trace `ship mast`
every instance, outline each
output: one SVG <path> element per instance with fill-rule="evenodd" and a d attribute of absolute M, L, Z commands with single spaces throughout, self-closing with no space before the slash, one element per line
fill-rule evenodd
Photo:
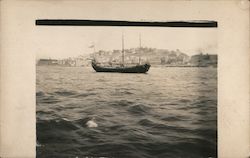
<path fill-rule="evenodd" d="M 139 34 L 139 40 L 140 44 L 139 42 L 140 46 L 140 50 L 141 48 L 141 34 Z"/>
<path fill-rule="evenodd" d="M 124 51 L 124 36 L 122 32 L 122 66 L 124 66 L 124 56 L 125 58 Z"/>
<path fill-rule="evenodd" d="M 141 34 L 139 34 L 139 64 L 141 64 Z"/>

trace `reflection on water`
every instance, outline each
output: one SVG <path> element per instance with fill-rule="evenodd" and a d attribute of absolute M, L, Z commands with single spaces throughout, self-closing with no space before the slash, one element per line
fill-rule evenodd
<path fill-rule="evenodd" d="M 217 68 L 166 68 L 160 67 L 156 68 L 152 67 L 147 74 L 96 73 L 89 67 L 53 67 L 39 66 L 37 69 L 37 129 L 37 157 L 83 157 L 87 156 L 98 157 L 102 156 L 107 157 L 128 158 L 177 157 L 193 158 L 198 157 L 216 157 L 217 153 Z"/>

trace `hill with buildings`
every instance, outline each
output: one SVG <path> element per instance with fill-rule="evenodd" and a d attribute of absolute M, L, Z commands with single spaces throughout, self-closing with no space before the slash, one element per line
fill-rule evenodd
<path fill-rule="evenodd" d="M 151 48 L 144 47 L 142 48 L 136 48 L 126 49 L 124 50 L 125 54 L 125 62 L 128 63 L 134 64 L 139 62 L 144 62 L 149 61 L 151 65 L 156 65 L 171 64 L 180 65 L 187 64 L 189 60 L 189 56 L 182 52 L 177 49 L 178 50 L 172 51 L 168 51 L 170 50 Z M 95 59 L 102 63 L 106 62 L 118 63 L 121 61 L 122 55 L 121 57 L 122 52 L 121 50 L 105 51 L 101 50 L 91 55 L 95 58 Z"/>
<path fill-rule="evenodd" d="M 166 66 L 189 67 L 187 66 L 204 67 L 210 66 L 217 67 L 217 55 L 205 54 L 200 53 L 196 55 L 191 56 L 191 57 L 177 49 L 178 50 L 172 50 L 160 49 L 143 47 L 141 48 L 132 48 L 124 50 L 125 58 L 125 64 L 134 64 L 148 62 L 153 66 L 157 66 L 159 65 Z M 74 58 L 69 58 L 60 60 L 52 59 L 40 59 L 36 65 L 48 65 L 69 66 L 89 66 L 91 59 L 95 58 L 99 63 L 109 64 L 119 64 L 122 60 L 122 50 L 116 50 L 108 51 L 100 50 L 94 53 L 93 53 L 88 56 L 81 56 Z"/>

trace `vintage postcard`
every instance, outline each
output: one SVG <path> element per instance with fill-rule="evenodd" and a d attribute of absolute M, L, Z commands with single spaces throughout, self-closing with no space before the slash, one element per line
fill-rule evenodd
<path fill-rule="evenodd" d="M 165 157 L 180 158 L 216 158 L 245 157 L 249 156 L 249 79 L 249 40 L 246 35 L 249 31 L 249 1 L 212 1 L 155 1 L 14 1 L 1 1 L 1 70 L 1 136 L 1 157 L 35 157 L 39 158 L 62 157 L 82 158 L 89 157 L 97 158 L 101 157 L 114 158 L 161 158 Z M 243 143 L 241 149 L 233 149 Z M 232 21 L 238 19 L 238 24 Z M 229 16 L 229 12 L 235 15 Z"/>

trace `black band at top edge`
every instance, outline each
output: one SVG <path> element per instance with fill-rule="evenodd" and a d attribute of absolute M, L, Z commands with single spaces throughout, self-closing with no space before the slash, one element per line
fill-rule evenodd
<path fill-rule="evenodd" d="M 37 25 L 56 26 L 126 26 L 145 27 L 217 27 L 217 22 L 215 21 L 200 20 L 194 21 L 168 21 L 164 22 L 146 21 L 126 21 L 106 20 L 89 20 L 69 19 L 39 19 L 34 23 Z"/>

